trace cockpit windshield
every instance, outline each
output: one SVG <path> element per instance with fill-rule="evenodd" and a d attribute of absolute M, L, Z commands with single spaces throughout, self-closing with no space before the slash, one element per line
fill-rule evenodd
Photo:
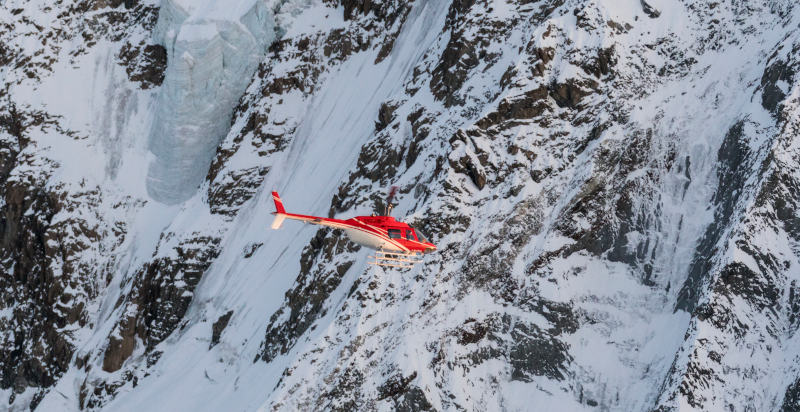
<path fill-rule="evenodd" d="M 413 228 L 416 234 L 417 238 L 420 242 L 428 242 L 427 237 L 417 228 Z"/>

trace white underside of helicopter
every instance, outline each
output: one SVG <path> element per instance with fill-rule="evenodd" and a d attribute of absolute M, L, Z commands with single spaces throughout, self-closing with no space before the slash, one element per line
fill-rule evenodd
<path fill-rule="evenodd" d="M 404 253 L 409 251 L 398 243 L 392 242 L 385 237 L 357 228 L 346 228 L 348 229 L 343 229 L 346 235 L 354 242 L 366 247 L 377 250 L 393 251 L 402 252 Z"/>
<path fill-rule="evenodd" d="M 380 249 L 402 251 L 402 249 L 396 245 L 391 244 L 379 235 L 373 234 L 357 228 L 344 229 L 345 234 L 354 242 L 366 247 L 377 250 Z"/>
<path fill-rule="evenodd" d="M 369 256 L 372 260 L 368 262 L 369 264 L 388 267 L 409 268 L 415 264 L 421 262 L 419 258 L 421 254 L 417 252 L 410 251 L 378 235 L 356 228 L 342 229 L 352 241 L 363 246 L 376 250 L 375 254 Z"/>

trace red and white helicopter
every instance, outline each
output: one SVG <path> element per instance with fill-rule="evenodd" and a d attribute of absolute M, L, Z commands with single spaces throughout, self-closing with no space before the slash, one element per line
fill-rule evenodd
<path fill-rule="evenodd" d="M 353 242 L 375 250 L 375 255 L 369 257 L 375 260 L 367 263 L 382 266 L 409 268 L 421 261 L 422 254 L 429 253 L 436 250 L 436 246 L 427 240 L 422 233 L 405 223 L 397 221 L 389 215 L 391 208 L 391 202 L 397 187 L 393 187 L 389 195 L 385 216 L 359 216 L 344 220 L 297 214 L 287 213 L 277 192 L 273 191 L 272 194 L 276 209 L 275 218 L 272 224 L 272 229 L 279 229 L 285 219 L 297 220 L 307 223 L 315 224 L 343 230 Z"/>

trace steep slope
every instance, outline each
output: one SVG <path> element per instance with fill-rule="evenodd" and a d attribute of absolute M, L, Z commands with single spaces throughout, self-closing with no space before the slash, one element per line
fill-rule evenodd
<path fill-rule="evenodd" d="M 800 408 L 798 357 L 800 250 L 797 87 L 800 11 L 791 1 L 624 0 L 456 1 L 311 1 L 76 1 L 9 2 L 0 13 L 0 177 L 0 283 L 0 389 L 11 410 L 259 410 L 529 410 L 792 410 Z M 272 190 L 279 190 L 289 210 L 336 217 L 372 213 L 390 184 L 401 187 L 394 214 L 429 233 L 440 249 L 411 271 L 367 266 L 366 253 L 339 233 L 289 223 L 271 232 Z"/>

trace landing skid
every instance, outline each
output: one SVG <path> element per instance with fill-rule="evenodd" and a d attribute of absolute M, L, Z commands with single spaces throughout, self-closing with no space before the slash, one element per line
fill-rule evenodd
<path fill-rule="evenodd" d="M 422 262 L 422 255 L 417 252 L 402 252 L 378 250 L 373 257 L 373 255 L 367 256 L 373 260 L 366 262 L 372 265 L 387 267 L 407 268 L 411 268 L 416 264 Z"/>

